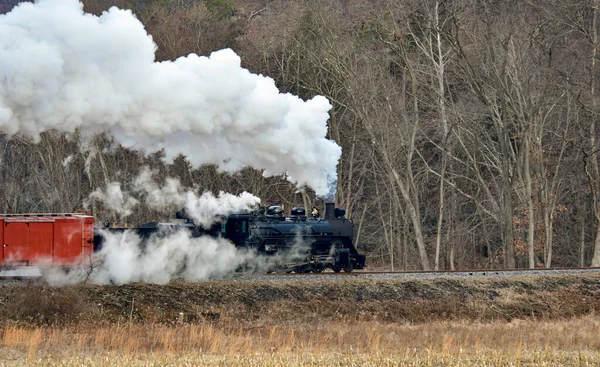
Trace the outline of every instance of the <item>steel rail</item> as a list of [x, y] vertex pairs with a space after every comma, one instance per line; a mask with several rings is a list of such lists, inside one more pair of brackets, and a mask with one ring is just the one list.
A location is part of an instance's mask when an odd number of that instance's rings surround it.
[[282, 272], [275, 272], [262, 274], [262, 276], [305, 276], [309, 275], [314, 276], [349, 276], [372, 275], [392, 275], [445, 274], [465, 274], [474, 275], [479, 274], [481, 275], [520, 272], [528, 273], [526, 272], [545, 272], [549, 273], [561, 271], [596, 271], [600, 274], [600, 267], [557, 267], [555, 268], [519, 268], [497, 269], [476, 269], [454, 270], [427, 270], [429, 271], [417, 270], [389, 271], [368, 271], [354, 270], [351, 272], [337, 272], [330, 271], [303, 273], [302, 272], [296, 273], [292, 272], [288, 273]]

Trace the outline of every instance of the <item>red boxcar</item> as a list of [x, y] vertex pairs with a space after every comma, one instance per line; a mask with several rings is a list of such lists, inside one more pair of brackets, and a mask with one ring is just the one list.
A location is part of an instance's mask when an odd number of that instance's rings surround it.
[[37, 265], [56, 264], [61, 265], [80, 264], [86, 261], [93, 252], [93, 235], [94, 217], [78, 214], [0, 214], [0, 236], [2, 247], [0, 254], [0, 265], [14, 266], [21, 265]]

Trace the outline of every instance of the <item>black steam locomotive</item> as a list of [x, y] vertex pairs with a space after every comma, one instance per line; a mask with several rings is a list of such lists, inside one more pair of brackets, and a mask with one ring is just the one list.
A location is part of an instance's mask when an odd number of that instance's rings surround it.
[[230, 215], [222, 224], [222, 235], [235, 243], [237, 247], [253, 249], [266, 257], [269, 270], [275, 271], [314, 272], [320, 272], [328, 268], [333, 269], [336, 273], [342, 270], [349, 272], [355, 269], [364, 269], [366, 260], [365, 256], [358, 253], [353, 243], [353, 226], [351, 221], [345, 218], [345, 209], [335, 208], [333, 203], [327, 203], [324, 218], [317, 214], [306, 215], [306, 210], [302, 207], [292, 208], [290, 217], [284, 217], [281, 206], [272, 206], [265, 210], [260, 210], [256, 213]]
[[[284, 216], [281, 206], [272, 206], [255, 211], [233, 214], [220, 218], [211, 228], [204, 228], [198, 225], [183, 211], [177, 213], [177, 218], [185, 223], [155, 223], [133, 228], [115, 228], [106, 223], [104, 229], [113, 232], [135, 231], [143, 240], [155, 235], [160, 236], [183, 227], [189, 230], [194, 238], [206, 235], [227, 238], [238, 248], [257, 252], [260, 256], [254, 257], [239, 270], [273, 272], [297, 272], [301, 273], [320, 272], [328, 268], [338, 272], [342, 270], [349, 272], [355, 269], [364, 269], [366, 260], [365, 256], [358, 253], [353, 243], [353, 226], [351, 221], [345, 218], [345, 209], [335, 208], [333, 203], [327, 203], [325, 214], [322, 218], [317, 212], [307, 216], [304, 207], [292, 208], [290, 217]], [[101, 250], [103, 238], [99, 235], [94, 238], [95, 250]]]

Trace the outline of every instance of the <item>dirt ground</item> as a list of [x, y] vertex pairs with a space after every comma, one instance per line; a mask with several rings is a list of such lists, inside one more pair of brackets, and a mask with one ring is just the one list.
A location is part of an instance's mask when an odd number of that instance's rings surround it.
[[220, 281], [192, 283], [175, 282], [167, 285], [133, 284], [118, 286], [81, 285], [57, 287], [37, 284], [0, 284], [0, 325], [62, 326], [76, 324], [104, 325], [125, 322], [129, 323], [170, 325], [202, 323], [229, 324], [257, 326], [289, 325], [345, 320], [372, 321], [391, 323], [419, 323], [440, 320], [464, 320], [485, 321], [524, 319], [563, 319], [595, 314], [600, 308], [600, 275], [560, 276], [456, 280], [444, 279], [419, 281], [394, 279], [350, 279], [319, 281], [250, 282], [246, 281]]

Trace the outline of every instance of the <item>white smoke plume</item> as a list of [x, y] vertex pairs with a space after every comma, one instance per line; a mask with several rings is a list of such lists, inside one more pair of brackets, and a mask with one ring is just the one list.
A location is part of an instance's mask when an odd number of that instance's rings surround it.
[[72, 134], [77, 128], [85, 139], [101, 132], [110, 133], [122, 146], [149, 153], [164, 149], [167, 161], [183, 153], [195, 167], [208, 163], [215, 164], [224, 171], [233, 172], [247, 166], [263, 170], [265, 176], [287, 174], [288, 179], [300, 186], [305, 184], [314, 189], [318, 195], [328, 195], [328, 187], [335, 179], [341, 148], [332, 141], [326, 139], [329, 101], [320, 95], [306, 102], [293, 95], [280, 93], [271, 78], [253, 74], [241, 67], [241, 58], [229, 49], [214, 52], [208, 57], [191, 54], [173, 61], [155, 62], [156, 45], [135, 16], [129, 11], [113, 7], [99, 16], [84, 13], [82, 4], [76, 0], [40, 0], [35, 3], [22, 3], [5, 15], [0, 15], [0, 132], [38, 139], [41, 132], [53, 130]]
[[[119, 284], [135, 282], [166, 283], [175, 278], [190, 281], [196, 281], [233, 274], [236, 268], [251, 258], [256, 258], [251, 252], [237, 249], [234, 244], [223, 238], [214, 238], [207, 235], [200, 237], [192, 237], [190, 232], [185, 226], [173, 225], [162, 225], [162, 230], [146, 239], [140, 238], [134, 231], [126, 230], [120, 233], [115, 233], [105, 230], [98, 232], [103, 236], [101, 252], [95, 254], [91, 273], [85, 268], [80, 273], [67, 273], [55, 268], [45, 273], [45, 279], [52, 284], [70, 284], [86, 278], [90, 282], [102, 284], [112, 283]], [[133, 181], [133, 190], [129, 192], [122, 190], [119, 182], [110, 183], [105, 190], [97, 189], [89, 196], [86, 205], [93, 199], [100, 200], [110, 209], [120, 215], [122, 219], [131, 214], [136, 205], [142, 204], [159, 211], [174, 207], [178, 209], [185, 208], [186, 214], [197, 224], [207, 227], [219, 220], [220, 216], [251, 209], [260, 203], [260, 199], [246, 192], [238, 196], [222, 192], [217, 197], [208, 191], [199, 196], [192, 190], [182, 187], [178, 179], [167, 178], [164, 185], [160, 185], [152, 179], [153, 172], [145, 166]], [[135, 193], [140, 199], [134, 198]]]
[[97, 189], [90, 194], [83, 206], [87, 208], [91, 199], [95, 199], [99, 200], [105, 204], [107, 208], [117, 213], [121, 218], [125, 218], [131, 214], [134, 207], [139, 204], [139, 201], [125, 193], [121, 190], [121, 186], [119, 182], [108, 183], [106, 190]]
[[206, 192], [199, 196], [192, 190], [183, 188], [178, 179], [172, 178], [167, 178], [163, 186], [158, 185], [152, 178], [153, 172], [145, 166], [134, 181], [134, 185], [136, 190], [145, 194], [144, 203], [151, 208], [158, 210], [164, 210], [170, 206], [174, 206], [178, 208], [185, 208], [186, 214], [193, 219], [196, 224], [208, 226], [214, 222], [217, 215], [227, 215], [233, 213], [252, 209], [261, 203], [259, 198], [245, 191], [238, 196], [221, 191], [218, 196], [214, 196], [211, 192]]
[[[87, 209], [92, 199], [100, 200], [109, 209], [117, 213], [123, 219], [132, 214], [134, 208], [141, 203], [157, 211], [163, 211], [174, 208], [179, 209], [185, 209], [186, 214], [196, 223], [207, 227], [214, 223], [220, 216], [254, 209], [260, 202], [259, 198], [247, 192], [235, 195], [221, 191], [217, 197], [210, 192], [199, 195], [193, 190], [184, 188], [178, 179], [168, 177], [162, 186], [152, 179], [153, 172], [145, 166], [133, 182], [133, 193], [122, 191], [120, 182], [113, 182], [108, 184], [105, 190], [97, 189], [90, 194], [84, 205]], [[133, 197], [134, 193], [139, 194], [139, 198]]]
[[129, 230], [119, 233], [103, 231], [103, 248], [92, 256], [91, 262], [67, 271], [63, 267], [52, 266], [50, 261], [40, 264], [41, 273], [45, 281], [52, 285], [65, 285], [85, 282], [97, 284], [123, 284], [137, 282], [165, 284], [173, 280], [198, 281], [213, 279], [221, 279], [232, 276], [237, 269], [249, 260], [259, 259], [253, 251], [237, 249], [234, 244], [225, 239], [206, 236], [192, 237], [191, 232], [183, 228], [173, 227], [166, 227], [160, 232], [156, 233], [149, 238], [143, 239], [134, 232]]
[[66, 169], [68, 169], [73, 160], [73, 155], [70, 155], [64, 159], [62, 163], [62, 166]]
[[99, 266], [92, 271], [89, 281], [99, 284], [122, 284], [134, 282], [143, 282], [164, 284], [174, 279], [182, 279], [188, 281], [197, 281], [224, 277], [230, 275], [247, 259], [251, 257], [251, 253], [238, 250], [231, 242], [221, 238], [214, 238], [206, 236], [193, 238], [187, 230], [182, 229], [161, 235], [154, 235], [141, 246], [141, 240], [135, 233], [128, 231], [122, 234], [104, 233], [103, 249], [97, 255], [101, 261]]

